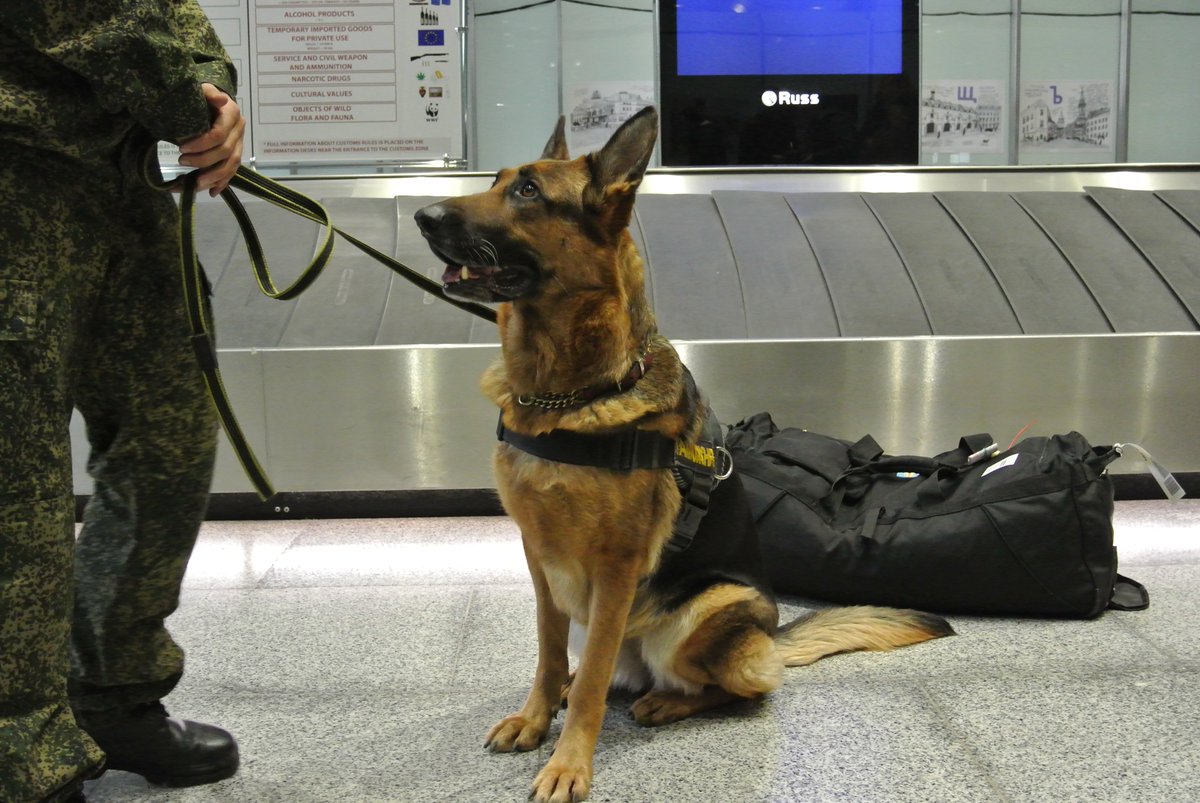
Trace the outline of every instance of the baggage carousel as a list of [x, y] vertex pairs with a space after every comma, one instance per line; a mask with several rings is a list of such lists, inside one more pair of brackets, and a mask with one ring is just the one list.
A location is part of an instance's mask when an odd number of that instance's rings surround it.
[[[650, 171], [639, 195], [631, 230], [647, 264], [647, 287], [662, 332], [674, 340], [725, 423], [767, 409], [778, 423], [853, 439], [869, 432], [890, 453], [932, 454], [953, 447], [961, 434], [987, 431], [1005, 446], [1020, 430], [1042, 434], [1078, 429], [1094, 443], [1139, 442], [1195, 491], [1200, 473], [1200, 335], [1200, 167], [1191, 165], [1051, 168], [723, 169]], [[222, 202], [205, 200], [197, 205], [197, 244], [212, 285], [222, 372], [242, 425], [281, 496], [268, 505], [258, 503], [230, 450], [222, 446], [214, 488], [214, 516], [402, 515], [495, 511], [489, 460], [497, 413], [478, 391], [478, 376], [498, 352], [495, 326], [443, 303], [340, 240], [322, 277], [296, 302], [275, 302], [260, 295], [234, 221]], [[432, 278], [442, 273], [411, 219], [415, 209], [440, 198], [486, 189], [492, 174], [458, 174], [278, 179], [325, 204], [335, 224]], [[321, 229], [261, 201], [248, 205], [280, 286], [311, 259]], [[1158, 494], [1141, 461], [1127, 456], [1112, 466], [1125, 499]], [[89, 493], [82, 422], [72, 421], [77, 494]]]

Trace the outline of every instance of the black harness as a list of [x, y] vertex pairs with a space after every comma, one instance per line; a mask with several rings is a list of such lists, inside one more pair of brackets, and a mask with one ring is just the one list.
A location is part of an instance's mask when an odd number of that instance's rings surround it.
[[[725, 448], [722, 427], [711, 408], [704, 406], [702, 434], [695, 444], [674, 440], [658, 433], [630, 427], [609, 433], [595, 434], [556, 429], [533, 437], [505, 428], [502, 413], [497, 426], [497, 438], [524, 452], [555, 462], [621, 471], [671, 468], [684, 501], [674, 525], [672, 536], [665, 549], [680, 553], [689, 547], [708, 509], [711, 496], [718, 484], [733, 473], [732, 459]], [[685, 378], [689, 390], [694, 391], [694, 381], [685, 368]]]

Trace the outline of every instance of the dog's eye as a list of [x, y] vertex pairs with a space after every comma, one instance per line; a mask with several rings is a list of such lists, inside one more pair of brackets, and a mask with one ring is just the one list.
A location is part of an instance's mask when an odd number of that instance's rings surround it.
[[517, 190], [518, 194], [524, 198], [534, 198], [538, 196], [540, 192], [536, 183], [530, 180], [525, 180], [518, 185]]

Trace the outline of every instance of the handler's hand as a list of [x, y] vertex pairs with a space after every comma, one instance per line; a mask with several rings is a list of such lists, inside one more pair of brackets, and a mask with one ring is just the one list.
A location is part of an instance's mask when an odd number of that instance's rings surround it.
[[241, 163], [243, 140], [246, 122], [235, 100], [212, 84], [204, 83], [201, 88], [213, 114], [213, 124], [207, 132], [180, 143], [180, 164], [201, 169], [196, 185], [199, 190], [208, 189], [210, 196], [216, 197], [227, 187]]

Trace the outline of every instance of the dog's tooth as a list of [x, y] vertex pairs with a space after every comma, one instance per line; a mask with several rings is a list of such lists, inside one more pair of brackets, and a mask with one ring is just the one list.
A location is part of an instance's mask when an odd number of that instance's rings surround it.
[[472, 276], [467, 266], [464, 266], [461, 268], [460, 277], [461, 280], [468, 280], [472, 278]]

